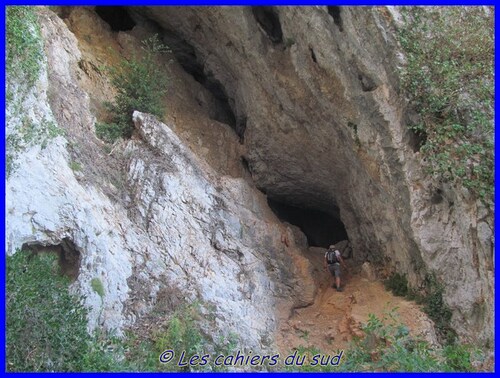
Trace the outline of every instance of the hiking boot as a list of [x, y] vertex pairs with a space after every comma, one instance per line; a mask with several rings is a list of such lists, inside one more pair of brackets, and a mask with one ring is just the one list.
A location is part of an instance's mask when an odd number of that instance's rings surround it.
[[339, 292], [343, 292], [345, 290], [341, 287], [340, 287], [336, 289], [338, 293]]
[[336, 288], [336, 284], [335, 282], [332, 286], [332, 288]]

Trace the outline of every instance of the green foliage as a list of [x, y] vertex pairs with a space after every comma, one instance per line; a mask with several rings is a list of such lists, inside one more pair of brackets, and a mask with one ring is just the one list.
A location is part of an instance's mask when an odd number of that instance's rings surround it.
[[368, 322], [362, 326], [364, 336], [354, 340], [349, 349], [344, 350], [339, 365], [311, 366], [314, 356], [331, 356], [340, 355], [340, 351], [321, 351], [316, 348], [302, 346], [296, 349], [301, 358], [305, 357], [303, 365], [299, 366], [280, 366], [280, 370], [307, 372], [434, 372], [473, 371], [471, 359], [482, 359], [478, 350], [465, 345], [450, 345], [440, 349], [432, 346], [422, 339], [411, 335], [409, 328], [398, 320], [396, 313], [397, 308], [387, 312], [381, 320], [373, 314], [369, 314]]
[[19, 252], [7, 258], [7, 371], [78, 371], [91, 370], [95, 364], [109, 366], [113, 360], [106, 355], [93, 352], [97, 345], [87, 332], [86, 325], [87, 312], [77, 297], [71, 295], [68, 290], [69, 280], [59, 274], [57, 256], [50, 254], [39, 254], [31, 255], [25, 252]]
[[133, 130], [132, 114], [135, 110], [155, 115], [161, 118], [164, 114], [164, 108], [163, 99], [167, 90], [168, 79], [161, 68], [161, 64], [158, 60], [158, 56], [167, 52], [167, 47], [163, 45], [156, 35], [143, 41], [141, 57], [134, 56], [129, 60], [123, 60], [118, 68], [109, 68], [112, 83], [118, 92], [113, 103], [107, 104], [113, 118], [110, 124], [96, 124], [96, 130], [97, 136], [107, 142], [113, 142], [120, 137], [129, 138]]
[[[281, 364], [279, 367], [279, 371], [294, 372], [337, 372], [340, 370], [340, 366], [345, 362], [345, 352], [340, 350], [324, 352], [317, 348], [309, 346], [307, 347], [300, 345], [296, 349], [285, 356], [281, 356]], [[284, 360], [288, 356], [292, 355], [296, 351], [297, 353], [297, 360], [302, 364], [285, 365]], [[331, 364], [332, 358], [339, 355], [342, 356], [338, 365]], [[334, 358], [334, 363], [338, 362], [338, 358]]]
[[108, 143], [113, 143], [121, 137], [130, 136], [131, 132], [130, 125], [126, 124], [126, 125], [114, 123], [96, 123], [95, 126], [96, 132], [96, 136], [102, 140]]
[[471, 363], [471, 356], [476, 355], [481, 353], [477, 349], [469, 345], [448, 345], [443, 349], [443, 353], [448, 365], [450, 366], [453, 371], [471, 372], [475, 370], [474, 369]]
[[237, 349], [237, 335], [231, 334], [227, 337], [221, 335], [215, 340], [211, 340], [203, 331], [200, 313], [200, 304], [196, 302], [192, 304], [181, 306], [172, 314], [165, 327], [161, 328], [153, 335], [154, 355], [158, 356], [166, 350], [172, 350], [176, 353], [174, 360], [178, 361], [183, 351], [188, 358], [195, 354], [200, 355], [209, 354], [211, 357], [208, 364], [203, 366], [184, 366], [179, 367], [176, 363], [161, 364], [156, 360], [157, 367], [156, 370], [171, 371], [224, 371], [228, 369], [223, 366], [215, 366], [214, 359], [217, 355], [222, 354], [227, 355], [235, 353]]
[[392, 275], [384, 282], [384, 287], [385, 285], [386, 289], [392, 291], [393, 294], [398, 296], [402, 296], [403, 297], [408, 295], [408, 282], [405, 276], [398, 274], [400, 273], [396, 273]]
[[444, 290], [443, 286], [439, 283], [434, 275], [428, 275], [425, 279], [425, 292], [420, 299], [424, 306], [424, 310], [434, 322], [439, 337], [445, 342], [450, 345], [454, 343], [456, 339], [456, 332], [451, 328], [450, 323], [452, 314], [450, 310], [443, 300], [443, 294]]
[[99, 278], [95, 277], [96, 278], [92, 278], [91, 282], [91, 286], [94, 291], [95, 292], [102, 298], [104, 298], [105, 293], [104, 291], [104, 287], [101, 280]]
[[[196, 354], [202, 355], [206, 353], [204, 347], [207, 343], [207, 341], [201, 332], [200, 325], [195, 321], [199, 308], [195, 303], [194, 305], [182, 307], [175, 312], [168, 322], [166, 328], [161, 330], [155, 336], [155, 344], [156, 354], [159, 355], [164, 351], [170, 349], [174, 350], [176, 356], [180, 356], [183, 350], [189, 356]], [[179, 368], [175, 363], [162, 365], [170, 371], [189, 371], [189, 367], [183, 368]]]
[[399, 39], [407, 60], [407, 64], [402, 74], [402, 84], [409, 97], [411, 104], [419, 114], [421, 121], [410, 126], [414, 132], [422, 137], [423, 143], [420, 150], [428, 166], [429, 172], [444, 181], [451, 181], [466, 188], [475, 196], [482, 199], [486, 203], [492, 203], [493, 185], [493, 101], [494, 97], [493, 74], [494, 45], [493, 40], [493, 9], [482, 7], [402, 7], [402, 13], [406, 25], [399, 32]]
[[64, 130], [58, 127], [55, 123], [44, 118], [39, 122], [35, 122], [25, 115], [21, 120], [20, 127], [11, 133], [6, 138], [6, 168], [7, 178], [16, 169], [15, 160], [17, 155], [31, 146], [38, 145], [44, 150], [50, 140], [64, 134]]
[[40, 33], [40, 29], [37, 18], [36, 8], [32, 6], [8, 6], [6, 9], [6, 27], [7, 49], [6, 69], [9, 83], [14, 79], [29, 88], [34, 84], [40, 73], [43, 47]]
[[456, 332], [451, 328], [450, 323], [452, 314], [451, 311], [445, 303], [443, 297], [444, 288], [437, 280], [435, 276], [431, 274], [427, 275], [424, 281], [424, 286], [421, 292], [417, 292], [411, 289], [408, 284], [407, 278], [399, 273], [395, 273], [388, 278], [384, 283], [386, 289], [391, 290], [394, 295], [402, 296], [415, 301], [423, 305], [424, 312], [434, 321], [437, 333], [441, 340], [447, 344], [454, 344], [456, 337]]
[[361, 147], [361, 142], [359, 138], [358, 130], [358, 126], [355, 124], [349, 121], [347, 126], [353, 130], [354, 138], [355, 142], [357, 147]]
[[[160, 364], [159, 355], [167, 349], [174, 349], [177, 360], [182, 351], [186, 351], [186, 355], [203, 354], [208, 352], [230, 354], [236, 350], [236, 335], [221, 336], [215, 341], [209, 340], [202, 331], [200, 309], [198, 304], [182, 306], [170, 316], [168, 321], [150, 336], [129, 332], [125, 338], [120, 339], [111, 334], [99, 332], [92, 335], [87, 334], [87, 312], [81, 303], [82, 299], [70, 294], [68, 289], [69, 279], [60, 275], [57, 256], [50, 254], [32, 254], [22, 251], [7, 257], [7, 371], [55, 371], [59, 372], [102, 371], [181, 371], [174, 361], [168, 364]], [[91, 287], [103, 298], [104, 294], [103, 284], [97, 277], [91, 280]], [[213, 365], [197, 367], [192, 370], [217, 370]]]
[[69, 165], [71, 169], [75, 172], [78, 172], [82, 170], [82, 168], [81, 164], [75, 161], [71, 161]]
[[[183, 371], [176, 363], [182, 351], [186, 351], [186, 356], [206, 354], [213, 356], [234, 354], [237, 349], [237, 335], [221, 336], [216, 340], [210, 340], [203, 331], [203, 322], [199, 303], [181, 306], [169, 316], [166, 322], [150, 335], [129, 332], [123, 340], [106, 333], [88, 334], [86, 328], [86, 311], [79, 299], [68, 292], [69, 279], [60, 275], [57, 256], [50, 254], [29, 254], [24, 251], [7, 257], [7, 371]], [[276, 369], [297, 371], [472, 371], [471, 356], [479, 352], [468, 346], [451, 345], [442, 349], [435, 349], [422, 340], [411, 336], [407, 327], [399, 323], [392, 312], [381, 320], [371, 314], [363, 329], [365, 337], [356, 341], [351, 349], [344, 352], [339, 366], [310, 366], [315, 355], [338, 355], [341, 351], [325, 353], [315, 348], [298, 347], [297, 352], [306, 359], [303, 366], [277, 366]], [[174, 349], [176, 357], [169, 364], [161, 364], [157, 358], [166, 349]], [[193, 367], [189, 370], [213, 371], [226, 369], [210, 365]], [[96, 292], [103, 291], [102, 283], [95, 279], [90, 282]]]
[[6, 171], [8, 178], [17, 167], [16, 159], [19, 152], [36, 143], [40, 144], [42, 148], [46, 147], [48, 139], [60, 135], [61, 130], [57, 128], [53, 122], [45, 120], [34, 122], [23, 108], [23, 102], [30, 90], [34, 85], [40, 74], [44, 57], [43, 52], [43, 42], [41, 36], [36, 7], [32, 6], [7, 6], [6, 11], [6, 57], [7, 119], [8, 123], [20, 124], [20, 126], [9, 130], [6, 140]]
[[464, 346], [449, 346], [444, 349], [435, 349], [425, 341], [417, 337], [411, 336], [408, 327], [399, 322], [392, 311], [381, 320], [371, 313], [368, 322], [362, 327], [366, 337], [355, 341], [352, 348], [346, 352], [344, 363], [339, 367], [343, 371], [376, 371], [399, 372], [433, 372], [472, 371], [471, 361], [471, 349]]

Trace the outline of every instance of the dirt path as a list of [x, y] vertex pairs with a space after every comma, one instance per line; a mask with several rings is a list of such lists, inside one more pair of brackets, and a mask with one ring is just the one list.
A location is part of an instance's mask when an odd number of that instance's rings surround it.
[[[287, 353], [291, 350], [300, 346], [316, 348], [324, 352], [347, 348], [354, 336], [362, 336], [361, 323], [366, 323], [371, 312], [381, 319], [391, 310], [395, 309], [399, 320], [408, 326], [412, 334], [421, 335], [431, 342], [435, 339], [432, 322], [416, 303], [410, 302], [387, 291], [381, 282], [370, 280], [363, 273], [345, 275], [342, 284], [344, 292], [337, 292], [332, 286], [334, 278], [322, 270], [322, 258], [318, 256], [312, 262], [319, 281], [319, 288], [313, 305], [303, 308], [295, 309], [289, 318], [281, 324], [277, 339], [277, 343], [280, 353]], [[350, 271], [354, 270], [351, 266]]]

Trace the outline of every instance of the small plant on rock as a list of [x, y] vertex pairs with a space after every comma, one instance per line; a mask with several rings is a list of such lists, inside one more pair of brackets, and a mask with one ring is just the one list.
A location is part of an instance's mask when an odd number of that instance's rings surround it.
[[168, 80], [158, 59], [159, 55], [163, 54], [169, 51], [167, 47], [161, 43], [157, 35], [143, 41], [141, 57], [135, 55], [129, 60], [123, 60], [117, 68], [112, 67], [108, 71], [111, 77], [111, 81], [118, 92], [113, 103], [107, 105], [112, 115], [111, 123], [97, 123], [96, 128], [96, 133], [99, 138], [107, 142], [115, 142], [119, 137], [128, 138], [132, 135], [133, 127], [132, 115], [135, 110], [152, 114], [161, 118], [164, 114], [164, 107], [163, 100], [167, 90]]

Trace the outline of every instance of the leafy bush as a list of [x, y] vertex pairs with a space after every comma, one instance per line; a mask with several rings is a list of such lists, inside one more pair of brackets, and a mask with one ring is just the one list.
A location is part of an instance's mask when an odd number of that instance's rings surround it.
[[424, 305], [424, 310], [434, 322], [439, 337], [446, 343], [452, 345], [456, 340], [456, 332], [451, 328], [450, 323], [452, 315], [451, 311], [445, 303], [443, 297], [444, 288], [437, 280], [434, 275], [427, 275], [424, 282], [425, 284], [425, 294], [419, 299]]
[[18, 128], [6, 136], [6, 173], [8, 178], [17, 168], [15, 161], [19, 153], [34, 145], [39, 145], [42, 150], [46, 148], [50, 140], [62, 135], [64, 135], [64, 130], [58, 127], [55, 123], [44, 118], [35, 122], [25, 115], [22, 119]]
[[411, 336], [408, 327], [398, 321], [392, 311], [381, 320], [371, 313], [368, 322], [362, 327], [366, 337], [355, 341], [353, 347], [345, 353], [345, 362], [339, 367], [343, 371], [377, 371], [400, 372], [427, 372], [472, 371], [472, 366], [470, 362], [472, 349], [465, 346], [449, 346], [444, 349], [436, 349], [420, 338]]
[[104, 353], [95, 353], [99, 348], [99, 343], [87, 333], [87, 312], [79, 299], [68, 292], [69, 279], [58, 274], [59, 269], [57, 257], [51, 254], [39, 254], [31, 255], [25, 252], [18, 252], [14, 255], [7, 258], [7, 371], [85, 371], [96, 370], [96, 366], [109, 368], [115, 361]]
[[10, 82], [12, 78], [22, 82], [29, 88], [34, 84], [40, 73], [43, 47], [36, 11], [36, 8], [32, 6], [8, 6], [6, 14], [6, 27], [7, 51], [6, 68], [8, 76]]
[[493, 185], [493, 101], [494, 97], [493, 76], [494, 47], [493, 40], [493, 10], [489, 7], [402, 7], [402, 14], [406, 24], [399, 32], [399, 39], [407, 60], [402, 76], [402, 84], [409, 97], [411, 104], [420, 115], [420, 121], [410, 126], [423, 141], [420, 150], [429, 168], [429, 172], [444, 181], [452, 181], [458, 186], [462, 185], [474, 195], [487, 203], [492, 203]]
[[468, 345], [448, 345], [443, 349], [443, 353], [445, 358], [448, 365], [453, 371], [457, 371], [468, 372], [474, 371], [471, 361], [471, 355], [480, 353], [477, 349], [472, 347]]
[[118, 92], [113, 103], [107, 105], [112, 114], [112, 122], [108, 124], [96, 124], [96, 135], [107, 142], [113, 142], [120, 137], [129, 138], [133, 130], [132, 114], [135, 110], [155, 115], [161, 118], [164, 114], [163, 98], [167, 90], [168, 79], [165, 75], [157, 58], [159, 54], [164, 54], [169, 50], [163, 45], [156, 35], [142, 42], [142, 54], [139, 58], [135, 55], [129, 60], [123, 60], [118, 68], [109, 68], [112, 83]]
[[[199, 325], [195, 322], [194, 317], [197, 313], [195, 305], [178, 309], [173, 315], [168, 322], [166, 328], [162, 330], [155, 335], [155, 342], [156, 354], [159, 355], [164, 351], [168, 349], [174, 350], [177, 359], [184, 350], [187, 356], [197, 354], [201, 355], [207, 353], [203, 348], [206, 341], [201, 332]], [[173, 370], [178, 370], [179, 368], [176, 364], [172, 363]]]
[[444, 289], [433, 274], [428, 274], [424, 280], [424, 286], [420, 293], [410, 288], [406, 277], [396, 272], [388, 278], [384, 283], [386, 289], [391, 290], [394, 295], [401, 296], [414, 300], [423, 305], [424, 312], [434, 321], [438, 337], [447, 344], [454, 344], [456, 337], [456, 332], [451, 328], [450, 324], [452, 313], [444, 301], [443, 296]]
[[331, 351], [326, 352], [310, 347], [301, 347], [297, 348], [300, 361], [304, 361], [302, 366], [286, 366], [280, 365], [280, 370], [307, 372], [434, 372], [473, 371], [471, 358], [481, 359], [482, 357], [477, 350], [466, 345], [449, 345], [442, 349], [434, 347], [421, 338], [410, 335], [409, 328], [398, 320], [394, 308], [381, 319], [370, 313], [367, 323], [362, 326], [364, 336], [354, 340], [349, 348], [344, 350], [338, 366], [330, 364], [324, 366], [311, 364], [315, 355], [323, 357], [340, 355], [340, 351], [335, 352]]
[[39, 120], [29, 116], [29, 112], [23, 108], [23, 102], [30, 91], [33, 87], [41, 72], [43, 64], [43, 42], [41, 36], [36, 7], [32, 6], [7, 6], [6, 11], [6, 56], [7, 124], [16, 126], [7, 129], [6, 142], [6, 172], [8, 178], [17, 168], [16, 160], [19, 153], [35, 143], [39, 144], [42, 148], [46, 147], [48, 140], [62, 134], [62, 130], [57, 127], [54, 122], [46, 119]]
[[99, 123], [99, 122], [95, 124], [96, 136], [102, 140], [108, 143], [113, 143], [118, 139], [122, 137], [130, 136], [132, 130], [130, 125], [122, 125], [114, 123]]
[[392, 291], [394, 295], [401, 296], [403, 297], [408, 295], [408, 282], [405, 276], [398, 274], [400, 273], [396, 273], [392, 275], [384, 282], [384, 287], [385, 285], [386, 289]]
[[[171, 316], [165, 326], [157, 331], [152, 337], [154, 344], [155, 355], [158, 356], [164, 351], [169, 349], [175, 351], [175, 358], [169, 364], [161, 364], [158, 370], [169, 371], [224, 371], [228, 369], [224, 366], [216, 366], [213, 359], [220, 354], [228, 355], [232, 354], [236, 351], [237, 339], [236, 335], [231, 334], [227, 337], [220, 335], [217, 339], [213, 340], [209, 337], [203, 331], [200, 313], [200, 305], [197, 301], [191, 304], [180, 306]], [[177, 363], [183, 351], [185, 355], [184, 361], [188, 360], [190, 356], [197, 355], [201, 356], [207, 354], [210, 356], [206, 365], [194, 366], [178, 366]], [[208, 314], [208, 319], [214, 314]]]
[[[277, 369], [278, 371], [295, 372], [337, 372], [340, 370], [340, 366], [345, 362], [345, 351], [333, 351], [325, 352], [311, 346], [305, 347], [301, 345], [295, 349], [297, 354], [296, 360], [291, 364], [288, 360], [289, 365], [286, 365], [284, 359], [293, 354], [295, 351], [291, 352], [284, 356], [281, 356], [280, 364]], [[338, 356], [341, 356], [339, 361]]]
[[70, 170], [71, 168], [74, 172], [78, 172], [82, 170], [82, 168], [81, 164], [75, 161], [71, 161], [69, 164]]

